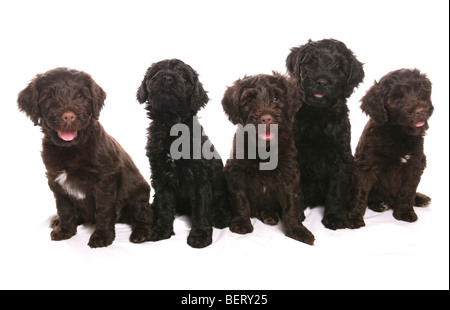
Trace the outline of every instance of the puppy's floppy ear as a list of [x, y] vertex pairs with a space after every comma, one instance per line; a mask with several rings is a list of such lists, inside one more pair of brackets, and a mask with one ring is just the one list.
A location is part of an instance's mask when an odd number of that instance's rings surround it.
[[307, 51], [307, 47], [309, 46], [312, 41], [309, 39], [308, 43], [305, 44], [298, 47], [291, 48], [291, 53], [287, 56], [286, 61], [286, 67], [289, 74], [292, 77], [300, 78], [300, 65], [305, 56]]
[[147, 79], [148, 73], [150, 69], [149, 67], [142, 81], [140, 86], [137, 91], [136, 96], [137, 99], [140, 104], [144, 103], [146, 102], [148, 97], [147, 84]]
[[199, 81], [197, 73], [195, 76], [194, 82], [195, 84], [193, 92], [191, 96], [191, 106], [195, 113], [196, 112], [200, 110], [200, 109], [204, 107], [209, 100], [207, 93], [204, 89], [202, 83]]
[[26, 113], [26, 114], [33, 122], [35, 126], [39, 124], [40, 114], [39, 112], [38, 99], [39, 94], [36, 88], [35, 83], [38, 78], [42, 76], [42, 74], [38, 74], [28, 85], [26, 88], [21, 91], [18, 95], [18, 99], [17, 101], [19, 110]]
[[240, 101], [240, 93], [241, 85], [240, 87], [241, 80], [237, 80], [231, 87], [228, 87], [221, 102], [225, 113], [227, 114], [229, 119], [234, 125], [239, 124], [244, 124], [240, 111], [239, 107]]
[[92, 78], [89, 74], [86, 74], [88, 81], [88, 83], [92, 98], [93, 117], [97, 120], [99, 119], [100, 112], [104, 105], [104, 102], [106, 98], [106, 93]]
[[384, 106], [385, 105], [383, 92], [381, 91], [381, 87], [382, 87], [380, 83], [375, 82], [373, 86], [369, 89], [365, 95], [361, 100], [362, 104], [361, 105], [361, 109], [376, 122], [380, 124], [387, 122], [388, 118], [386, 110]]
[[347, 80], [347, 84], [344, 90], [344, 94], [346, 98], [350, 97], [356, 87], [363, 81], [365, 74], [363, 68], [363, 64], [359, 61], [356, 58], [353, 54], [351, 55], [352, 61], [350, 65], [350, 72]]
[[290, 76], [294, 76], [294, 73], [297, 68], [298, 70], [299, 64], [298, 65], [299, 60], [298, 60], [300, 52], [299, 51], [300, 48], [298, 47], [293, 47], [295, 48], [291, 48], [291, 51], [289, 55], [287, 56], [286, 61], [286, 67], [288, 72]]

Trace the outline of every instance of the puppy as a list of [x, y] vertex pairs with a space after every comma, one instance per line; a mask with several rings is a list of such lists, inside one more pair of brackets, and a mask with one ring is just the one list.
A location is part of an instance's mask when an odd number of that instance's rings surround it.
[[[152, 204], [155, 214], [155, 224], [152, 230], [152, 241], [170, 238], [173, 233], [173, 224], [175, 213], [191, 215], [192, 227], [187, 240], [188, 244], [195, 248], [205, 247], [212, 243], [212, 226], [223, 228], [228, 226], [230, 218], [226, 182], [223, 173], [223, 165], [207, 136], [202, 134], [203, 130], [198, 121], [196, 114], [209, 100], [207, 94], [198, 78], [198, 74], [188, 65], [176, 58], [155, 63], [148, 69], [142, 82], [137, 92], [137, 100], [141, 103], [146, 103], [147, 115], [152, 121], [148, 130], [147, 154], [152, 172], [152, 186], [155, 190], [154, 199]], [[178, 137], [176, 131], [173, 135], [173, 128], [187, 128], [187, 136]], [[178, 144], [177, 139], [187, 138], [187, 144]], [[211, 158], [209, 151], [216, 154]], [[180, 151], [184, 154], [179, 154], [180, 148], [185, 148]], [[206, 157], [204, 149], [208, 149]]]
[[355, 152], [355, 163], [350, 194], [349, 215], [348, 228], [358, 228], [364, 226], [363, 216], [367, 205], [372, 209], [379, 212], [392, 208], [394, 217], [398, 220], [413, 222], [417, 220], [417, 216], [413, 209], [413, 205], [424, 206], [430, 204], [430, 198], [426, 196], [416, 192], [422, 174], [426, 166], [426, 158], [423, 148], [424, 135], [429, 127], [428, 121], [434, 109], [431, 100], [431, 83], [425, 74], [421, 74], [419, 70], [400, 69], [389, 73], [383, 77], [370, 88], [362, 99], [361, 108], [370, 118], [363, 131]]
[[44, 135], [42, 155], [49, 186], [55, 197], [58, 216], [53, 222], [55, 226], [51, 233], [51, 240], [62, 240], [71, 238], [76, 233], [78, 224], [87, 223], [95, 223], [95, 232], [91, 235], [88, 245], [93, 248], [109, 246], [115, 238], [115, 222], [131, 223], [132, 231], [129, 241], [138, 243], [149, 240], [151, 234], [152, 212], [149, 201], [150, 195], [150, 187], [138, 170], [130, 157], [116, 141], [106, 133], [98, 120], [106, 95], [102, 88], [86, 73], [68, 68], [57, 68], [42, 74], [38, 74], [18, 96], [18, 106], [35, 124], [40, 126]]
[[347, 99], [358, 85], [364, 78], [363, 66], [345, 44], [332, 38], [319, 41], [311, 41], [299, 47], [292, 48], [286, 60], [287, 70], [291, 76], [298, 79], [298, 84], [303, 96], [303, 107], [297, 112], [294, 125], [295, 145], [299, 151], [298, 160], [302, 175], [301, 186], [305, 201], [305, 206], [325, 205], [325, 211], [322, 222], [326, 228], [336, 229], [346, 228], [348, 192], [353, 165], [353, 158], [351, 148], [351, 128], [349, 118], [349, 110], [346, 103]]
[[[298, 191], [300, 173], [296, 159], [297, 153], [294, 143], [294, 138], [292, 128], [295, 113], [301, 106], [300, 94], [296, 88], [296, 81], [275, 73], [271, 75], [256, 75], [237, 80], [234, 84], [226, 90], [222, 102], [224, 110], [233, 124], [239, 124], [233, 143], [232, 158], [228, 159], [224, 170], [230, 193], [232, 208], [232, 220], [230, 226], [230, 230], [236, 233], [245, 234], [252, 232], [253, 228], [249, 217], [256, 217], [266, 224], [275, 225], [278, 221], [278, 213], [280, 213], [288, 237], [312, 245], [314, 241], [314, 235], [301, 223], [304, 219], [303, 209], [299, 208], [300, 202]], [[267, 157], [260, 155], [268, 148], [272, 149], [271, 154], [277, 156], [277, 164], [265, 170], [263, 164], [267, 164]], [[258, 154], [250, 155], [251, 148], [256, 147], [258, 143]], [[253, 132], [243, 132], [244, 128], [254, 128]], [[239, 134], [244, 143], [237, 143]], [[276, 124], [277, 131], [272, 130]]]

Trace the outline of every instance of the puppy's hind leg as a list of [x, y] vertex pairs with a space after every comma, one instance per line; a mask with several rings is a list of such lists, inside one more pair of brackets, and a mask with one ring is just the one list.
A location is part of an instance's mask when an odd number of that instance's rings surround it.
[[52, 217], [50, 224], [50, 228], [54, 228], [58, 226], [60, 221], [60, 219], [58, 215], [56, 215]]
[[262, 195], [257, 198], [257, 210], [256, 212], [257, 218], [267, 225], [277, 225], [279, 220], [277, 212], [280, 209], [278, 201], [269, 195], [265, 194], [267, 195]]

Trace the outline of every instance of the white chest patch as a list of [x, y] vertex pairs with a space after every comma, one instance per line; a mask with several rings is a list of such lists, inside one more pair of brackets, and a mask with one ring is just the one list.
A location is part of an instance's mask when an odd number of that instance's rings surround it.
[[404, 157], [400, 157], [400, 159], [401, 163], [405, 164], [411, 157], [409, 154], [405, 155]]
[[68, 195], [78, 200], [82, 200], [86, 198], [86, 195], [80, 190], [76, 188], [72, 185], [70, 183], [67, 179], [68, 177], [66, 171], [62, 171], [55, 179], [55, 183], [56, 182], [65, 190]]

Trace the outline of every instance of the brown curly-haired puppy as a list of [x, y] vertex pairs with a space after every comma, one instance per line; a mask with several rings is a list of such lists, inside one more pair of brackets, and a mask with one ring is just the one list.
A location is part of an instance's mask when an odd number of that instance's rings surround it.
[[[230, 193], [232, 208], [232, 220], [230, 226], [230, 230], [236, 233], [243, 234], [253, 232], [253, 227], [249, 218], [256, 217], [266, 224], [273, 225], [277, 224], [280, 212], [287, 236], [305, 243], [313, 245], [314, 236], [302, 223], [304, 216], [300, 203], [298, 191], [300, 173], [296, 158], [297, 152], [295, 147], [292, 127], [296, 111], [301, 107], [301, 97], [296, 87], [296, 81], [274, 72], [274, 75], [259, 75], [246, 77], [238, 80], [226, 90], [222, 103], [225, 112], [233, 124], [239, 124], [233, 143], [233, 157], [227, 160], [224, 170]], [[270, 154], [277, 156], [277, 162], [270, 167], [264, 165], [274, 161], [262, 154], [270, 148]], [[258, 154], [251, 155], [251, 148], [255, 147], [258, 143]], [[253, 132], [243, 133], [244, 129], [251, 127], [255, 128]], [[272, 125], [277, 125], [277, 130], [271, 130]], [[244, 143], [239, 143], [239, 134]]]
[[428, 120], [433, 111], [433, 106], [430, 98], [432, 85], [426, 75], [421, 73], [416, 69], [401, 69], [389, 73], [383, 77], [371, 87], [362, 99], [361, 109], [371, 117], [364, 129], [355, 152], [355, 163], [350, 194], [349, 217], [348, 228], [357, 228], [365, 226], [363, 218], [367, 206], [372, 209], [379, 212], [392, 208], [394, 217], [398, 220], [413, 222], [417, 220], [417, 216], [412, 206], [425, 206], [429, 204], [431, 198], [416, 192], [422, 174], [426, 166], [426, 159], [423, 148], [424, 136], [428, 128]]
[[39, 125], [44, 135], [42, 156], [47, 172], [48, 184], [55, 197], [58, 216], [53, 221], [54, 228], [51, 233], [51, 240], [62, 240], [71, 238], [76, 233], [78, 224], [87, 223], [95, 223], [95, 232], [91, 235], [88, 245], [93, 248], [109, 246], [115, 238], [115, 222], [129, 223], [132, 227], [130, 242], [139, 243], [150, 239], [151, 232], [152, 214], [149, 201], [150, 187], [138, 170], [130, 157], [114, 139], [108, 135], [98, 121], [100, 111], [104, 104], [106, 93], [87, 73], [67, 68], [57, 68], [42, 74], [38, 74], [18, 96], [18, 107], [28, 115], [35, 125]]

